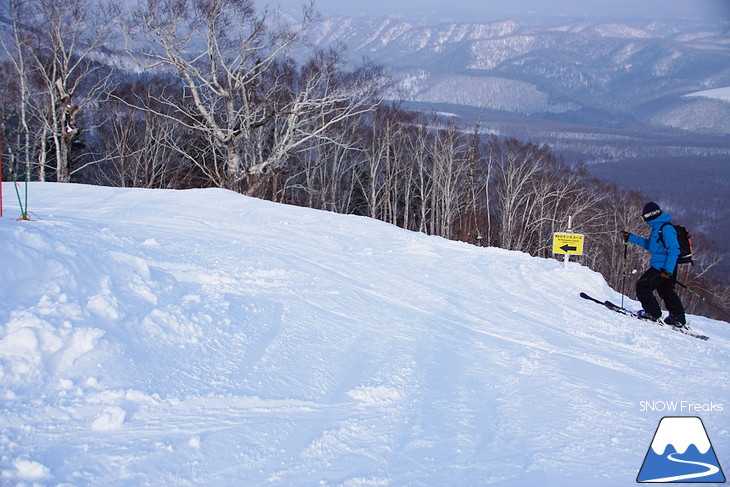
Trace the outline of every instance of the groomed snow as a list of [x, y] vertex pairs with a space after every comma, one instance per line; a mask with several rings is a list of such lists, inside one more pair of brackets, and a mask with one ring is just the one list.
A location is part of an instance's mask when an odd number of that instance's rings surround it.
[[[377, 221], [275, 204], [220, 190], [165, 191], [32, 183], [28, 191], [32, 222], [20, 222], [13, 186], [3, 184], [5, 216], [0, 221], [0, 485], [122, 486], [631, 486], [634, 482], [661, 416], [701, 416], [721, 464], [729, 464], [730, 334], [728, 323], [692, 316], [693, 328], [712, 337], [706, 342], [623, 316], [577, 297], [582, 290], [601, 299], [621, 300], [598, 274], [580, 266], [493, 248], [482, 248], [406, 231]], [[658, 411], [673, 401], [699, 406], [699, 411]]]

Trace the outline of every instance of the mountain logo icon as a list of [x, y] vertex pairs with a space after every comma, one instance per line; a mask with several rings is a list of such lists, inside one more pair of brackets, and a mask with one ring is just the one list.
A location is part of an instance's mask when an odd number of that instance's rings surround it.
[[637, 483], [663, 483], [684, 482], [707, 483], [724, 483], [726, 479], [723, 472], [702, 421], [699, 417], [664, 417], [660, 421], [637, 477]]

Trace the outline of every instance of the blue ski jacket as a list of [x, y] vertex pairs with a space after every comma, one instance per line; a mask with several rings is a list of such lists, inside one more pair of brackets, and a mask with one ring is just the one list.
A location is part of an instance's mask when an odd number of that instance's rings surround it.
[[672, 274], [676, 271], [677, 261], [680, 254], [680, 249], [676, 230], [671, 224], [665, 226], [662, 230], [662, 240], [659, 239], [660, 234], [660, 230], [665, 223], [671, 223], [672, 216], [664, 213], [653, 220], [646, 222], [651, 228], [651, 233], [648, 239], [632, 234], [629, 235], [629, 242], [643, 247], [651, 253], [650, 266], [659, 270], [664, 270]]

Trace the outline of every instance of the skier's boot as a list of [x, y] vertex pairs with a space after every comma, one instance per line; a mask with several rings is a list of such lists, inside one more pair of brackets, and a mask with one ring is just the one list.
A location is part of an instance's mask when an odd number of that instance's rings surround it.
[[680, 319], [675, 316], [671, 314], [664, 319], [665, 323], [672, 326], [679, 328], [686, 327], [686, 324], [680, 320]]
[[644, 310], [642, 309], [637, 312], [636, 315], [638, 318], [654, 322], [658, 320], [656, 318]]

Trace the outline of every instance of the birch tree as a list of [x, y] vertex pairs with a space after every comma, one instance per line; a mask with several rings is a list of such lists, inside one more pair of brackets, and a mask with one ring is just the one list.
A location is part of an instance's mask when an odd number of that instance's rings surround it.
[[176, 188], [185, 187], [183, 182], [192, 176], [189, 164], [185, 164], [176, 148], [188, 137], [171, 117], [163, 117], [153, 111], [137, 109], [119, 100], [144, 100], [145, 106], [151, 107], [155, 104], [154, 100], [163, 93], [170, 94], [166, 79], [148, 75], [144, 75], [132, 82], [118, 83], [113, 93], [114, 97], [99, 108], [103, 122], [98, 129], [101, 148], [105, 156], [105, 162], [97, 173], [97, 181], [103, 184], [123, 187], [166, 188]]
[[282, 22], [278, 15], [255, 11], [253, 0], [146, 0], [136, 12], [128, 30], [129, 52], [144, 69], [160, 69], [174, 74], [185, 91], [186, 100], [168, 99], [159, 100], [175, 110], [180, 123], [210, 141], [211, 157], [220, 158], [221, 168], [210, 170], [210, 161], [196, 161], [211, 177], [220, 174], [213, 184], [248, 192], [255, 191], [260, 176], [286, 166], [287, 158], [314, 140], [327, 138], [329, 130], [340, 121], [368, 110], [373, 88], [371, 70], [362, 70], [346, 78], [341, 77], [342, 61], [332, 52], [320, 52], [300, 68], [288, 56], [315, 19], [312, 6], [304, 7], [302, 21], [296, 27]]
[[499, 232], [499, 247], [511, 250], [523, 250], [529, 237], [528, 233], [532, 219], [530, 213], [535, 202], [535, 195], [531, 187], [541, 171], [544, 169], [548, 152], [542, 150], [533, 144], [523, 144], [513, 139], [501, 143], [493, 141], [490, 148], [494, 157], [495, 167], [495, 185], [500, 226]]
[[468, 193], [466, 186], [469, 167], [469, 147], [466, 139], [453, 123], [449, 122], [446, 128], [436, 131], [433, 141], [431, 158], [433, 162], [432, 167], [432, 178], [433, 182], [431, 196], [430, 233], [442, 236], [446, 238], [452, 238], [453, 227], [458, 215], [465, 209]]
[[[13, 27], [15, 50], [13, 58], [21, 87], [20, 91], [23, 107], [21, 125], [26, 137], [30, 137], [28, 107], [33, 106], [36, 110], [35, 115], [41, 122], [41, 132], [35, 136], [40, 142], [42, 148], [38, 151], [39, 179], [46, 179], [46, 152], [52, 152], [55, 160], [55, 179], [60, 182], [68, 182], [73, 171], [71, 167], [71, 146], [83, 131], [78, 121], [84, 108], [99, 101], [108, 90], [111, 71], [95, 60], [114, 32], [109, 26], [118, 15], [118, 8], [111, 2], [84, 0], [11, 0], [10, 5]], [[30, 158], [30, 140], [26, 139], [23, 144], [26, 158]], [[35, 93], [31, 94], [30, 80], [35, 83]], [[46, 150], [45, 144], [48, 140], [52, 144], [51, 151]]]
[[[9, 60], [6, 67], [11, 69], [4, 69], [5, 87], [15, 86], [17, 91], [13, 105], [13, 111], [18, 115], [18, 127], [16, 133], [14, 148], [21, 156], [23, 164], [28, 164], [32, 159], [31, 152], [32, 139], [31, 124], [29, 120], [30, 105], [29, 100], [31, 96], [30, 81], [30, 69], [28, 59], [28, 45], [27, 36], [23, 30], [21, 19], [25, 18], [28, 7], [27, 2], [23, 0], [8, 0], [8, 13], [12, 35], [6, 40], [6, 36], [0, 36], [0, 40]], [[12, 168], [17, 171], [17, 166]]]

